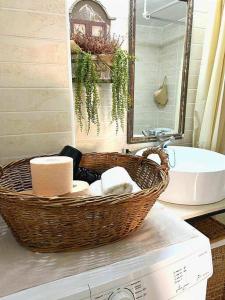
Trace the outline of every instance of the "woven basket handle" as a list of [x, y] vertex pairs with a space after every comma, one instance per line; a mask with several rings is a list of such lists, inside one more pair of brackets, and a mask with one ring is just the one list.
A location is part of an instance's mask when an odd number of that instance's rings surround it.
[[0, 165], [0, 179], [3, 175], [3, 169]]
[[154, 147], [150, 148], [149, 148], [142, 153], [142, 156], [145, 158], [149, 158], [147, 157], [151, 154], [156, 154], [160, 157], [161, 163], [161, 169], [165, 171], [166, 172], [170, 171], [169, 170], [169, 165], [168, 154], [160, 148]]

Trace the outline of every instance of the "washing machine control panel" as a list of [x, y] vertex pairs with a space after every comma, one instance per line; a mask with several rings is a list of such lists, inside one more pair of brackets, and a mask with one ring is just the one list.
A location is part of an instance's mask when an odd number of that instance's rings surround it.
[[185, 292], [197, 284], [208, 279], [212, 275], [211, 254], [210, 250], [208, 251], [202, 251], [192, 256], [167, 266], [154, 271], [146, 269], [131, 274], [131, 278], [135, 280], [129, 282], [127, 277], [110, 283], [111, 288], [103, 288], [101, 293], [95, 293], [96, 289], [92, 289], [92, 295], [91, 299], [96, 300], [145, 300], [154, 299], [167, 300], [175, 297]]

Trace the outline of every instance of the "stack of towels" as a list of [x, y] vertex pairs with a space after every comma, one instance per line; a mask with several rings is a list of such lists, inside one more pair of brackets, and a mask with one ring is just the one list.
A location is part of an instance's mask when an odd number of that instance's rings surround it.
[[77, 149], [76, 149], [71, 146], [67, 145], [62, 150], [59, 155], [71, 157], [73, 160], [73, 179], [77, 181], [84, 181], [90, 184], [89, 190], [89, 194], [93, 196], [103, 196], [112, 194], [113, 195], [118, 195], [128, 193], [133, 193], [140, 192], [141, 190], [138, 185], [134, 182], [128, 173], [125, 168], [119, 167], [115, 167], [106, 171], [101, 175], [94, 171], [79, 167], [80, 162], [82, 157], [82, 153]]
[[73, 197], [75, 198], [79, 196], [96, 196], [119, 195], [123, 194], [136, 193], [142, 191], [139, 187], [132, 179], [125, 168], [117, 166], [105, 171], [102, 175], [94, 171], [79, 166], [83, 154], [77, 149], [70, 146], [65, 146], [58, 156], [42, 157], [35, 158], [30, 161], [32, 181], [32, 189], [23, 191], [21, 192], [31, 195], [36, 195], [42, 197]]
[[101, 179], [96, 181], [90, 185], [90, 189], [91, 195], [96, 196], [118, 195], [128, 193], [136, 193], [141, 191], [141, 190], [137, 184], [132, 179], [128, 173], [124, 168], [120, 167], [115, 167], [106, 171], [102, 174]]

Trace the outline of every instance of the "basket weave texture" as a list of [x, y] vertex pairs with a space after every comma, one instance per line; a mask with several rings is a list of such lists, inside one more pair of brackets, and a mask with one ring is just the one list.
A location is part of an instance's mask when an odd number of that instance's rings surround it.
[[[213, 276], [208, 280], [206, 300], [225, 300], [225, 245], [212, 249], [213, 269]], [[225, 225], [212, 218], [205, 218], [207, 219], [194, 220], [189, 223], [205, 235], [210, 239], [211, 244], [225, 239]]]
[[[120, 166], [125, 168], [133, 179], [144, 190], [133, 194], [113, 195], [101, 197], [83, 197], [71, 198], [65, 197], [49, 198], [23, 194], [21, 191], [32, 188], [30, 165], [30, 158], [10, 163], [0, 170], [0, 213], [10, 228], [13, 234], [19, 243], [33, 251], [44, 252], [58, 252], [75, 250], [83, 247], [90, 248], [102, 245], [122, 239], [130, 233], [134, 231], [141, 225], [149, 211], [158, 197], [165, 189], [168, 183], [168, 158], [166, 153], [159, 149], [155, 148], [151, 148], [144, 152], [142, 157], [127, 155], [116, 153], [91, 153], [83, 155], [80, 166], [88, 168], [102, 173], [106, 170], [115, 166]], [[152, 153], [158, 154], [161, 159], [161, 166], [146, 157]]]

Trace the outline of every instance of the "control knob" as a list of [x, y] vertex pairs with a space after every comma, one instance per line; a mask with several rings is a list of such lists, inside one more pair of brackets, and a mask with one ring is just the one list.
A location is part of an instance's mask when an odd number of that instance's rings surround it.
[[109, 300], [135, 300], [133, 293], [128, 289], [120, 289], [122, 290], [118, 290], [114, 292], [114, 293], [110, 295]]

